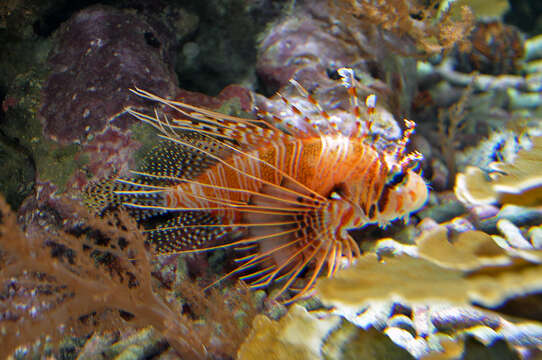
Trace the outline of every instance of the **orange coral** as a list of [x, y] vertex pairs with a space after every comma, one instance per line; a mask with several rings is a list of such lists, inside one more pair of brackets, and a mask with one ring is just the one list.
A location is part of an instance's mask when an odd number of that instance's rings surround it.
[[17, 348], [46, 335], [48, 339], [57, 340], [66, 335], [86, 335], [91, 331], [122, 328], [127, 326], [140, 327], [153, 326], [181, 356], [192, 359], [206, 358], [210, 354], [234, 354], [244, 335], [232, 313], [243, 310], [249, 319], [254, 315], [252, 309], [241, 309], [240, 304], [245, 304], [248, 298], [242, 296], [237, 300], [230, 298], [232, 311], [224, 311], [224, 297], [216, 294], [207, 299], [200, 288], [185, 282], [176, 290], [188, 297], [188, 303], [198, 304], [192, 311], [197, 315], [208, 312], [214, 321], [196, 327], [191, 319], [183, 315], [179, 305], [168, 303], [153, 289], [150, 257], [144, 246], [144, 237], [133, 220], [123, 214], [103, 220], [81, 215], [79, 225], [71, 228], [71, 233], [38, 230], [31, 236], [25, 236], [19, 228], [14, 215], [8, 208], [4, 200], [0, 198], [0, 337], [0, 347], [4, 354], [10, 354]]
[[352, 31], [366, 29], [371, 25], [375, 25], [400, 37], [413, 40], [419, 55], [429, 56], [443, 51], [447, 51], [457, 44], [464, 48], [469, 46], [466, 40], [473, 27], [474, 16], [467, 6], [461, 7], [461, 20], [457, 21], [453, 20], [447, 11], [438, 16], [436, 7], [432, 4], [428, 6], [418, 0], [386, 0], [377, 2], [358, 0], [328, 0], [332, 13], [345, 25]]

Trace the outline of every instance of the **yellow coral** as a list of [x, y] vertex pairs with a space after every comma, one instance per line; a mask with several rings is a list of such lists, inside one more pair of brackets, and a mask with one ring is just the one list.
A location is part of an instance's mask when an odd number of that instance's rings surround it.
[[535, 137], [532, 141], [532, 149], [519, 151], [514, 163], [494, 163], [490, 165], [492, 172], [488, 175], [479, 168], [471, 166], [467, 167], [464, 173], [457, 174], [455, 190], [456, 195], [462, 202], [472, 205], [502, 203], [530, 206], [542, 204], [542, 137]]
[[[446, 5], [450, 4], [451, 8], [451, 14], [453, 19], [460, 19], [460, 11], [462, 6], [468, 6], [478, 18], [482, 17], [487, 18], [498, 18], [502, 17], [504, 13], [508, 11], [510, 7], [508, 0], [494, 0], [490, 1], [486, 0], [456, 0], [454, 1], [443, 1], [441, 4], [445, 6]], [[441, 5], [441, 10], [443, 7]]]
[[443, 226], [439, 226], [434, 229], [424, 232], [416, 241], [420, 257], [427, 259], [443, 267], [448, 268], [467, 271], [471, 271], [483, 266], [492, 265], [502, 265], [511, 263], [510, 258], [502, 248], [497, 245], [491, 236], [481, 231], [469, 231], [458, 234], [454, 241], [449, 241], [447, 228]]
[[264, 359], [285, 360], [316, 360], [323, 359], [320, 353], [320, 349], [324, 338], [331, 330], [339, 324], [339, 317], [333, 316], [326, 319], [318, 319], [310, 314], [302, 307], [298, 305], [293, 305], [286, 316], [278, 321], [274, 321], [263, 315], [259, 315], [255, 317], [252, 330], [248, 337], [239, 350], [237, 359], [242, 360]]
[[318, 295], [326, 305], [361, 309], [376, 302], [399, 299], [409, 304], [442, 302], [460, 305], [467, 305], [474, 302], [490, 307], [497, 306], [510, 297], [542, 290], [542, 266], [539, 261], [542, 250], [536, 249], [515, 249], [505, 244], [501, 245], [495, 242], [493, 237], [479, 231], [469, 231], [462, 233], [455, 239], [449, 239], [446, 228], [442, 226], [426, 232], [417, 239], [418, 257], [404, 255], [380, 258], [375, 254], [368, 254], [361, 257], [356, 265], [337, 273], [333, 279], [322, 279], [317, 282], [316, 289]]
[[396, 256], [381, 258], [374, 254], [367, 254], [360, 258], [356, 265], [338, 272], [334, 278], [317, 280], [316, 293], [324, 304], [331, 307], [331, 313], [342, 317], [361, 328], [375, 327], [387, 335], [395, 343], [405, 349], [416, 358], [431, 358], [440, 359], [457, 358], [465, 348], [464, 338], [468, 335], [473, 336], [487, 346], [497, 339], [508, 341], [512, 347], [526, 344], [530, 347], [538, 346], [540, 342], [536, 337], [542, 330], [542, 323], [517, 319], [512, 321], [501, 314], [483, 308], [496, 308], [509, 299], [521, 297], [542, 291], [542, 269], [541, 260], [542, 250], [531, 247], [518, 249], [506, 240], [477, 231], [467, 231], [456, 237], [449, 235], [446, 227], [440, 226], [423, 234], [417, 241], [417, 245], [405, 246], [389, 239], [381, 246], [388, 253]]

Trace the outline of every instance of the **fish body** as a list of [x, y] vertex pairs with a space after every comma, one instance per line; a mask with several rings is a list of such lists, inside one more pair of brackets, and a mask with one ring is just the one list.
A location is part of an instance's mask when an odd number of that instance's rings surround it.
[[[134, 90], [139, 95], [164, 104], [175, 110], [180, 117], [170, 120], [155, 112], [154, 116], [127, 109], [133, 115], [157, 128], [166, 144], [175, 149], [176, 162], [164, 167], [164, 160], [153, 160], [154, 165], [134, 173], [136, 179], [116, 179], [125, 188], [114, 191], [125, 207], [145, 214], [141, 218], [151, 217], [157, 214], [168, 214], [169, 220], [146, 229], [158, 253], [163, 254], [203, 251], [224, 247], [235, 247], [239, 256], [236, 260], [239, 266], [227, 276], [236, 273], [251, 287], [260, 288], [280, 280], [283, 284], [276, 297], [291, 288], [302, 272], [306, 271], [306, 281], [288, 301], [293, 301], [309, 291], [318, 275], [325, 273], [330, 276], [339, 268], [352, 262], [360, 253], [359, 247], [347, 231], [373, 223], [385, 226], [395, 219], [404, 217], [424, 204], [427, 198], [427, 187], [423, 179], [414, 169], [421, 155], [403, 153], [414, 123], [407, 123], [406, 135], [389, 151], [377, 149], [365, 130], [346, 135], [330, 125], [325, 129], [315, 125], [307, 118], [308, 127], [302, 130], [284, 125], [288, 131], [280, 130], [269, 122], [231, 117], [179, 102], [163, 99], [141, 90]], [[352, 97], [356, 97], [352, 72], [344, 69], [343, 80]], [[238, 237], [217, 245], [223, 237], [234, 230], [240, 233]], [[327, 115], [309, 94], [305, 94], [323, 115]], [[353, 99], [355, 115], [360, 118], [359, 104]], [[360, 119], [358, 128], [370, 128], [371, 123], [363, 124]]]

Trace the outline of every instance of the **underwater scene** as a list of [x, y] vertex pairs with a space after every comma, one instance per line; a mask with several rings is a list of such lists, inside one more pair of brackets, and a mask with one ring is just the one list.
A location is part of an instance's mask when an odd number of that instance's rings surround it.
[[2, 0], [0, 10], [0, 359], [20, 360], [233, 359], [246, 360], [425, 359], [542, 359], [542, 0]]

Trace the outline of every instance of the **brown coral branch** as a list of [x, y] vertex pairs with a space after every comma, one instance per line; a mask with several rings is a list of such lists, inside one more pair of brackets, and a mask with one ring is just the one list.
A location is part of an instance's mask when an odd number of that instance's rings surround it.
[[[333, 16], [337, 17], [342, 25], [351, 31], [360, 31], [365, 32], [375, 25], [379, 28], [401, 38], [409, 38], [415, 42], [417, 53], [403, 54], [408, 55], [429, 56], [439, 53], [448, 51], [457, 44], [463, 48], [468, 47], [468, 36], [474, 27], [474, 16], [468, 7], [462, 7], [461, 12], [461, 20], [457, 21], [451, 19], [450, 14], [446, 12], [437, 17], [437, 9], [433, 1], [428, 5], [421, 1], [413, 0], [389, 0], [377, 1], [355, 0], [328, 0], [329, 7]], [[393, 51], [404, 52], [404, 48], [394, 47]]]
[[465, 125], [464, 119], [465, 117], [465, 109], [474, 90], [474, 82], [473, 80], [465, 90], [458, 101], [445, 111], [440, 110], [438, 115], [437, 132], [442, 156], [446, 164], [448, 171], [447, 182], [448, 186], [453, 186], [454, 184], [457, 172], [457, 166], [455, 158], [456, 154], [457, 140], [458, 135]]
[[[119, 225], [114, 224], [115, 219], [101, 220], [88, 220], [99, 234], [100, 241], [105, 240], [105, 244], [96, 244], [98, 238], [92, 238], [87, 231], [82, 238], [63, 232], [54, 233], [39, 232], [26, 237], [19, 228], [14, 215], [9, 209], [4, 200], [0, 199], [1, 222], [0, 227], [0, 246], [1, 250], [0, 277], [1, 290], [0, 305], [0, 346], [7, 354], [47, 333], [57, 337], [66, 333], [64, 329], [80, 335], [96, 328], [91, 320], [87, 327], [84, 320], [91, 316], [95, 322], [100, 314], [110, 314], [97, 329], [111, 327], [116, 325], [145, 326], [151, 325], [163, 334], [172, 347], [180, 354], [189, 358], [205, 358], [206, 353], [199, 336], [188, 319], [174, 311], [152, 290], [150, 257], [145, 248], [143, 235], [138, 231], [136, 224], [123, 214], [118, 217]], [[119, 310], [134, 316], [129, 323], [123, 322], [119, 315]], [[96, 254], [110, 256], [109, 261], [98, 260]]]

